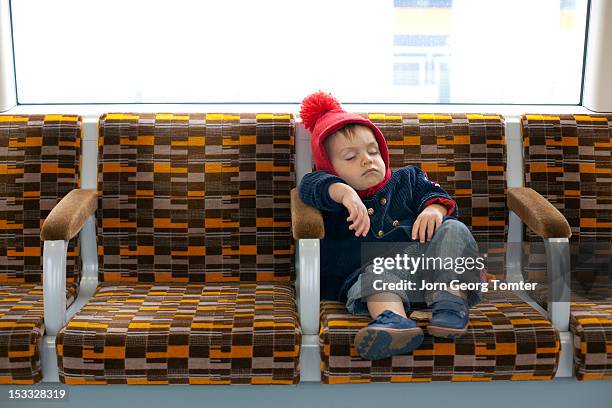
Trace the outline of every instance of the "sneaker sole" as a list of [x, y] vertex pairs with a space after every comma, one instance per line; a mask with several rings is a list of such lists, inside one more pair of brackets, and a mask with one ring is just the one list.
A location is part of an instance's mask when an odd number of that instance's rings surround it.
[[424, 338], [423, 331], [418, 327], [411, 329], [392, 329], [382, 328], [378, 329], [374, 328], [369, 329], [365, 328], [359, 331], [355, 338], [355, 348], [362, 358], [369, 360], [376, 360], [383, 359], [398, 354], [406, 354], [420, 346]]
[[461, 329], [456, 329], [439, 326], [429, 325], [428, 324], [427, 329], [429, 334], [436, 337], [451, 339], [460, 337], [467, 333], [467, 325]]

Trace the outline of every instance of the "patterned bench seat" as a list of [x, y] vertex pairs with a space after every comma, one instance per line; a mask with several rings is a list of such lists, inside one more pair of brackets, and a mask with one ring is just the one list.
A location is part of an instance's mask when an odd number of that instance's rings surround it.
[[[551, 324], [533, 308], [509, 291], [487, 292], [482, 303], [472, 309], [469, 333], [456, 341], [426, 337], [423, 345], [412, 353], [374, 362], [360, 359], [353, 347], [353, 340], [357, 331], [368, 323], [369, 317], [348, 315], [343, 304], [323, 301], [321, 307], [320, 336], [323, 381], [328, 383], [445, 381], [534, 380], [549, 380], [555, 376], [560, 353], [560, 342], [558, 333]], [[495, 114], [442, 114], [370, 113], [365, 115], [380, 128], [388, 142], [391, 167], [398, 168], [413, 163], [426, 171], [430, 179], [439, 183], [458, 202], [459, 218], [471, 231], [487, 258], [486, 264], [489, 277], [504, 280], [506, 275], [505, 265], [508, 218], [506, 178], [506, 151], [504, 118]], [[426, 327], [426, 319], [418, 323]]]
[[[40, 225], [59, 200], [79, 185], [79, 167], [81, 118], [74, 115], [0, 115], [0, 384], [32, 384], [41, 380], [39, 342], [44, 331], [43, 316], [44, 312], [42, 280], [42, 251], [43, 243], [40, 239]], [[80, 269], [75, 239], [69, 242], [67, 257], [67, 305], [71, 304], [77, 295]]]
[[58, 334], [57, 345], [63, 382], [71, 384], [281, 384], [293, 384], [299, 380], [298, 364], [300, 348], [300, 332], [293, 288], [287, 284], [243, 283], [176, 284], [116, 284], [104, 283], [98, 289], [94, 297]]
[[56, 341], [60, 381], [71, 384], [291, 384], [299, 382], [299, 357], [301, 337], [294, 292], [293, 244], [290, 226], [290, 191], [294, 186], [294, 120], [290, 114], [159, 114], [109, 113], [101, 117], [99, 125], [98, 232], [99, 286], [94, 296], [59, 332]]
[[[570, 249], [571, 283], [570, 328], [574, 338], [574, 360], [576, 377], [580, 380], [612, 378], [612, 272], [610, 260], [612, 256], [612, 115], [551, 115], [529, 114], [521, 117], [524, 152], [525, 185], [532, 188], [543, 196], [565, 216], [571, 228]], [[526, 228], [524, 241], [530, 245], [523, 258], [523, 273], [526, 279], [539, 284], [540, 290], [535, 293], [535, 300], [545, 308], [547, 303], [546, 266], [541, 240]]]
[[[549, 380], [555, 375], [559, 359], [560, 342], [558, 333], [547, 319], [515, 295], [508, 291], [486, 292], [482, 302], [470, 310], [470, 320], [467, 334], [456, 340], [437, 338], [426, 334], [423, 344], [411, 353], [376, 361], [367, 361], [360, 358], [353, 345], [354, 337], [358, 330], [366, 325], [370, 319], [366, 316], [355, 316], [348, 313], [343, 303], [323, 301], [321, 305], [321, 329], [320, 338], [323, 382], [330, 384], [368, 382], [411, 382], [456, 381], [527, 380]], [[430, 313], [423, 313], [419, 316], [413, 316], [425, 333]]]

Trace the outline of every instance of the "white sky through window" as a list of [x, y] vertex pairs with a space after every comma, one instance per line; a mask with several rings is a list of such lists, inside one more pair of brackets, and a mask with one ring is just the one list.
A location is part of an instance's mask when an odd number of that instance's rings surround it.
[[78, 1], [74, 0], [13, 0], [12, 9], [16, 73], [19, 103], [99, 103], [298, 102], [308, 93], [320, 89], [331, 91], [344, 103], [507, 103], [578, 104], [580, 99], [587, 0], [353, 0], [265, 1], [113, 0]]

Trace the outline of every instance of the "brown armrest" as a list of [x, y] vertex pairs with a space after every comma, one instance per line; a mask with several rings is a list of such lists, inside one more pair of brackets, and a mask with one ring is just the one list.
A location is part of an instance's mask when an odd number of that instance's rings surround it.
[[45, 220], [41, 229], [41, 238], [43, 241], [52, 240], [62, 240], [67, 241], [73, 238], [81, 229], [86, 221], [97, 209], [98, 203], [97, 190], [87, 189], [74, 189], [67, 194], [52, 210]]
[[527, 226], [542, 238], [569, 238], [571, 235], [571, 229], [566, 219], [552, 204], [536, 191], [530, 188], [522, 187], [508, 188], [508, 206]]
[[322, 216], [319, 210], [304, 203], [299, 196], [297, 189], [291, 189], [291, 207], [292, 229], [294, 239], [322, 239], [324, 236], [324, 225]]

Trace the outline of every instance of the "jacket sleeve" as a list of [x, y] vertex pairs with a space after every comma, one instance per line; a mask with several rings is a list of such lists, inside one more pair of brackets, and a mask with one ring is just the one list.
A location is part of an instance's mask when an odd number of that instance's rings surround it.
[[346, 184], [344, 180], [339, 177], [324, 171], [316, 171], [303, 176], [299, 189], [300, 198], [307, 204], [320, 210], [331, 211], [337, 211], [343, 209], [343, 205], [332, 200], [329, 194], [329, 186], [334, 183], [338, 182]]
[[444, 217], [457, 218], [459, 214], [458, 207], [456, 203], [448, 193], [437, 183], [429, 179], [423, 170], [415, 166], [413, 190], [413, 202], [415, 206], [415, 210], [417, 215], [421, 213], [423, 209], [432, 204], [440, 204], [447, 208], [447, 215]]

